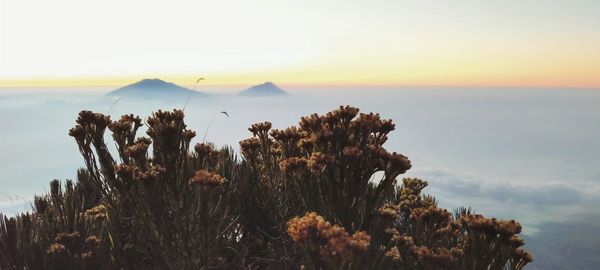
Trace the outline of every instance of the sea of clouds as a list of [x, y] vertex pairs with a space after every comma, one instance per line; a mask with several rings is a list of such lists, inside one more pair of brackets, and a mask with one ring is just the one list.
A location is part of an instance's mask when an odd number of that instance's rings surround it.
[[[392, 118], [397, 125], [385, 148], [405, 154], [411, 159], [413, 167], [405, 176], [424, 178], [431, 185], [425, 190], [439, 199], [441, 206], [452, 209], [462, 206], [470, 206], [478, 213], [507, 219], [514, 218], [522, 223], [526, 234], [534, 236], [547, 224], [566, 224], [582, 216], [600, 217], [600, 210], [596, 207], [600, 201], [600, 91], [568, 89], [358, 88], [342, 89], [296, 88], [286, 97], [241, 97], [231, 93], [215, 93], [208, 98], [192, 97], [186, 109], [186, 124], [198, 134], [193, 143], [205, 137], [218, 146], [230, 145], [237, 149], [239, 141], [251, 136], [247, 129], [254, 122], [271, 121], [275, 129], [297, 124], [300, 117], [313, 113], [325, 113], [341, 105], [349, 104], [360, 108], [362, 112], [378, 112], [385, 118]], [[153, 110], [183, 108], [185, 100], [168, 104], [160, 101], [115, 100], [104, 96], [108, 89], [48, 89], [44, 90], [0, 89], [0, 212], [11, 214], [28, 209], [32, 196], [46, 191], [50, 179], [75, 179], [76, 169], [84, 165], [73, 139], [67, 135], [81, 109], [86, 109], [109, 114], [116, 120], [121, 114], [132, 113], [146, 118]], [[208, 132], [206, 126], [217, 115]], [[218, 114], [227, 110], [230, 118]]]

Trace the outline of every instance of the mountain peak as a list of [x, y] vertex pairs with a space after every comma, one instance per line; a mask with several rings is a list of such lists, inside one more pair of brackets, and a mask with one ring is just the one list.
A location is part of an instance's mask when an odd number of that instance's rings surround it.
[[[188, 96], [194, 91], [187, 88], [182, 87], [170, 82], [167, 82], [157, 78], [152, 78], [154, 79], [147, 78], [120, 88], [110, 92], [106, 95], [131, 98], [136, 99], [180, 99]], [[195, 91], [197, 93], [195, 94], [206, 95], [205, 93]]]
[[287, 93], [276, 85], [274, 83], [267, 81], [262, 84], [256, 85], [249, 88], [239, 93], [239, 95], [246, 96], [273, 96], [286, 95]]
[[173, 86], [180, 87], [172, 83], [168, 82], [167, 82], [157, 78], [149, 79], [143, 79], [135, 83], [126, 86], [121, 88], [143, 87], [154, 88], [173, 87]]

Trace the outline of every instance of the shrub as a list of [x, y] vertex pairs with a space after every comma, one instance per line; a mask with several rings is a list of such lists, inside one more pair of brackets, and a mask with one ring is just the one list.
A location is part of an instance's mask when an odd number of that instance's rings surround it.
[[[411, 164], [407, 156], [386, 150], [383, 146], [395, 127], [391, 120], [384, 120], [377, 114], [360, 114], [357, 108], [346, 106], [323, 115], [315, 114], [302, 118], [298, 126], [282, 130], [272, 129], [269, 122], [254, 124], [249, 129], [253, 137], [240, 142], [241, 161], [229, 146], [216, 150], [212, 144], [200, 143], [189, 149], [196, 132], [186, 129], [183, 111], [156, 111], [147, 120], [147, 137], [136, 137], [143, 120], [132, 115], [124, 115], [117, 122], [102, 114], [82, 111], [69, 134], [75, 139], [87, 167], [78, 171], [76, 184], [68, 180], [63, 187], [58, 180], [51, 181], [49, 194], [35, 198], [32, 212], [12, 217], [0, 217], [0, 269], [491, 269], [521, 269], [533, 259], [522, 247], [524, 243], [518, 235], [522, 228], [517, 222], [489, 219], [462, 208], [452, 213], [439, 207], [433, 197], [421, 194], [428, 182], [405, 177], [399, 185], [398, 176], [410, 169]], [[110, 130], [116, 147], [116, 158], [111, 153], [104, 139], [106, 129]], [[382, 172], [381, 179], [372, 180], [376, 172]]]

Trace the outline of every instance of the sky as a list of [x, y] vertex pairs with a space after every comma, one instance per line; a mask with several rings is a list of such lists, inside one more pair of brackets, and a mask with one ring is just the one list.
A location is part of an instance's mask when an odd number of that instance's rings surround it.
[[94, 1], [68, 0], [0, 0], [0, 87], [41, 86], [97, 86], [120, 85], [144, 78], [161, 78], [181, 84], [192, 84], [198, 76], [206, 77], [208, 85], [241, 85], [272, 81], [285, 85], [380, 85], [560, 87], [600, 87], [600, 0], [558, 1], [554, 0], [424, 1], [387, 0], [373, 1], [346, 0], [342, 1], [323, 0], [191, 1], [114, 0]]

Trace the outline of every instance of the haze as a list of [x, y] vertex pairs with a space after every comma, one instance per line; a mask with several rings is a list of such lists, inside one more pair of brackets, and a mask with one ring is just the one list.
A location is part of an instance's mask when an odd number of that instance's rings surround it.
[[407, 85], [593, 87], [600, 86], [600, 2], [595, 0], [425, 1], [386, 0], [374, 2], [358, 1], [181, 1], [121, 1], [111, 0], [95, 2], [70, 0], [42, 1], [23, 0], [17, 1], [0, 0], [0, 86], [40, 86], [107, 85], [118, 86], [145, 77], [159, 77], [189, 86], [199, 75], [210, 77], [208, 84], [249, 85], [271, 80], [283, 85]]

